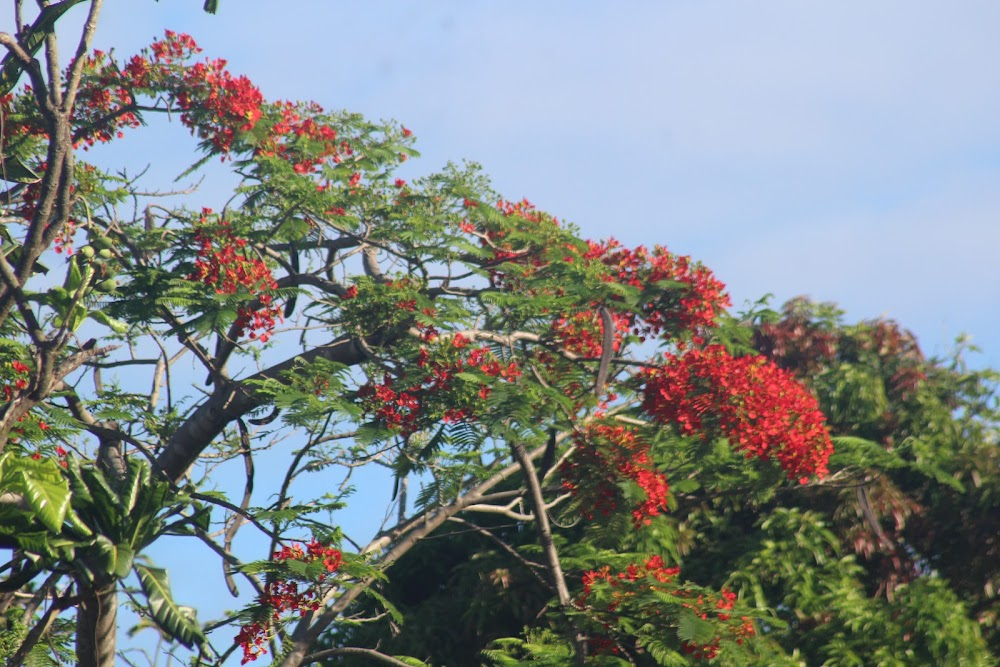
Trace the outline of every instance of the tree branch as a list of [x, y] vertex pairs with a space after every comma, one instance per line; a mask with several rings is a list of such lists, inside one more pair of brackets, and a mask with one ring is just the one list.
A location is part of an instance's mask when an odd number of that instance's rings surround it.
[[252, 389], [253, 382], [272, 379], [280, 379], [284, 372], [292, 369], [300, 360], [307, 363], [320, 358], [350, 366], [358, 364], [366, 358], [366, 354], [352, 337], [342, 337], [326, 345], [318, 347], [284, 361], [254, 375], [241, 382], [226, 379], [174, 432], [157, 459], [158, 465], [171, 480], [179, 480], [214, 438], [222, 432], [226, 425], [265, 403], [265, 399]]
[[[415, 517], [407, 523], [408, 528], [402, 538], [377, 561], [383, 569], [387, 569], [421, 540], [436, 530], [450, 518], [462, 512], [469, 506], [482, 501], [489, 490], [516, 474], [521, 466], [515, 462], [499, 470], [493, 476], [470, 489], [466, 494], [447, 505], [429, 510], [419, 517]], [[291, 637], [292, 648], [281, 663], [281, 667], [298, 667], [319, 635], [375, 581], [374, 576], [361, 580], [342, 593], [329, 608], [320, 613], [310, 612], [299, 623]], [[545, 447], [540, 447], [527, 454], [532, 459], [542, 455]], [[368, 553], [374, 550], [373, 545], [381, 540], [376, 540], [362, 551]], [[337, 591], [331, 591], [324, 602], [332, 600]]]
[[300, 664], [308, 664], [329, 657], [345, 655], [357, 655], [367, 657], [379, 662], [390, 665], [400, 667], [410, 667], [410, 663], [403, 662], [393, 657], [379, 652], [373, 649], [360, 648], [356, 647], [342, 647], [323, 650], [303, 657]]

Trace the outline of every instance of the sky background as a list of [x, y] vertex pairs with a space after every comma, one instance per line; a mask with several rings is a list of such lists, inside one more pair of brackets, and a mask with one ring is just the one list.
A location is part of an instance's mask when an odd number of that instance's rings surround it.
[[[248, 75], [269, 99], [313, 99], [329, 109], [346, 108], [373, 118], [395, 118], [414, 131], [423, 157], [405, 164], [406, 178], [438, 170], [449, 161], [478, 161], [507, 199], [526, 198], [594, 238], [614, 236], [628, 245], [660, 244], [703, 261], [727, 284], [737, 306], [772, 292], [775, 306], [800, 293], [842, 305], [849, 321], [889, 316], [915, 332], [928, 354], [946, 355], [958, 334], [967, 333], [984, 352], [970, 359], [974, 366], [1000, 366], [1000, 2], [934, 2], [921, 0], [698, 2], [477, 1], [377, 2], [222, 0], [216, 17], [201, 12], [201, 0], [107, 0], [95, 45], [125, 59], [168, 28], [193, 35], [208, 56], [228, 58], [233, 73]], [[134, 135], [107, 150], [107, 160], [127, 159], [138, 169], [152, 162], [151, 179], [171, 177], [193, 161], [195, 144], [179, 126]], [[197, 568], [182, 549], [166, 550], [156, 560], [171, 566], [178, 598], [199, 604], [203, 619], [240, 603], [200, 587], [219, 580], [217, 563]], [[221, 205], [224, 183], [208, 179], [205, 205]]]
[[235, 73], [246, 73], [270, 99], [312, 99], [325, 106], [399, 120], [415, 132], [423, 158], [406, 166], [411, 175], [437, 170], [450, 160], [479, 161], [506, 198], [526, 198], [595, 238], [613, 235], [627, 244], [660, 244], [703, 261], [728, 285], [737, 306], [771, 292], [777, 305], [799, 293], [842, 305], [851, 321], [888, 315], [914, 331], [929, 354], [946, 354], [962, 332], [985, 351], [973, 364], [1000, 366], [1000, 10], [997, 1], [764, 2], [468, 2], [402, 2], [354, 3], [300, 0], [279, 6], [270, 0], [222, 0], [216, 17], [202, 13], [196, 0], [172, 0], [156, 3], [108, 0], [96, 43], [127, 57], [167, 27], [192, 34], [209, 57], [226, 57]]

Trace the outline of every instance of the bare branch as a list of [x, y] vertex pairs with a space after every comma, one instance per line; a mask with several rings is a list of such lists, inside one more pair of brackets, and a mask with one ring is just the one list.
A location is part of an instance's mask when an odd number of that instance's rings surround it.
[[[85, 57], [89, 49], [94, 34], [97, 28], [97, 20], [103, 4], [103, 0], [91, 0], [91, 7], [78, 43], [75, 56], [66, 84], [66, 92], [62, 108], [64, 113], [69, 114], [73, 109], [82, 76]], [[52, 85], [55, 89], [55, 80]]]
[[345, 655], [354, 655], [367, 657], [381, 663], [399, 667], [409, 667], [409, 663], [403, 662], [393, 657], [379, 652], [373, 649], [360, 648], [356, 647], [342, 647], [323, 650], [317, 652], [303, 657], [300, 664], [307, 664], [318, 661], [324, 658]]

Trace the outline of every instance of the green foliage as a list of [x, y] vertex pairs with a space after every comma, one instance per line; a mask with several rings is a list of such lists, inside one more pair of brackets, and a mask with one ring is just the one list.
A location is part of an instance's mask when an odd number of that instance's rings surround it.
[[[846, 324], [837, 308], [796, 299], [777, 314], [762, 300], [741, 316], [728, 315], [723, 287], [699, 262], [666, 251], [586, 241], [571, 224], [495, 192], [474, 163], [406, 181], [396, 172], [416, 151], [409, 129], [303, 103], [267, 102], [253, 84], [213, 58], [201, 61], [190, 37], [169, 33], [136, 58], [78, 54], [80, 88], [60, 95], [16, 87], [24, 66], [8, 54], [2, 65], [6, 202], [0, 300], [0, 546], [12, 549], [0, 595], [0, 652], [11, 657], [42, 622], [54, 621], [27, 653], [31, 664], [65, 658], [71, 622], [57, 614], [43, 621], [38, 609], [75, 612], [83, 625], [102, 613], [78, 601], [131, 580], [134, 605], [167, 641], [190, 650], [197, 665], [222, 664], [237, 650], [247, 662], [268, 653], [291, 667], [323, 648], [370, 648], [322, 660], [329, 665], [359, 665], [376, 651], [413, 665], [688, 665], [881, 665], [996, 664], [1000, 578], [997, 374], [968, 370], [961, 351], [950, 359], [925, 359], [912, 335], [888, 321]], [[109, 140], [161, 113], [176, 117], [196, 137], [199, 153], [185, 177], [219, 158], [238, 180], [222, 211], [208, 210], [196, 189], [163, 197], [139, 180], [66, 158], [77, 147]], [[254, 591], [207, 628], [171, 595], [168, 573], [149, 562], [150, 547], [167, 534], [207, 548], [192, 559], [221, 558], [224, 582], [235, 595], [237, 575]], [[804, 475], [794, 475], [783, 453], [796, 435], [757, 414], [795, 393], [797, 426], [815, 416]], [[653, 373], [686, 372], [682, 359], [707, 349], [742, 371], [694, 378], [679, 396], [653, 388]], [[17, 38], [33, 55], [77, 0], [40, 5], [35, 22]], [[337, 524], [358, 506], [384, 520], [351, 537]], [[836, 449], [825, 475], [827, 442], [815, 401], [826, 415]], [[76, 86], [72, 69], [45, 85]], [[720, 391], [759, 373], [743, 393]], [[757, 431], [723, 428], [725, 418]], [[47, 108], [73, 98], [73, 110]]]
[[174, 602], [170, 591], [169, 578], [165, 569], [136, 565], [136, 571], [152, 617], [159, 627], [171, 638], [186, 646], [205, 642], [206, 638], [190, 609], [178, 605]]

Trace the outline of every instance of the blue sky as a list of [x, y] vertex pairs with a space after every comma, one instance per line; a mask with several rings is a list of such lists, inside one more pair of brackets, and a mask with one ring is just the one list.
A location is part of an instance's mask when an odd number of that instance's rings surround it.
[[618, 3], [579, 2], [406, 2], [352, 3], [301, 0], [281, 7], [259, 0], [222, 0], [218, 16], [204, 15], [195, 0], [149, 3], [109, 0], [97, 42], [127, 56], [167, 27], [191, 33], [211, 57], [227, 57], [234, 71], [248, 74], [270, 98], [313, 99], [330, 108], [347, 108], [377, 118], [396, 118], [415, 131], [424, 157], [410, 165], [411, 173], [427, 173], [454, 159], [480, 162], [508, 198], [526, 197], [595, 238], [614, 235], [628, 244], [659, 243], [704, 261], [727, 283], [737, 304], [772, 292], [779, 302], [798, 293], [840, 303], [851, 319], [891, 316], [916, 332], [928, 353], [944, 353], [963, 331], [985, 350], [975, 365], [1000, 365], [1000, 122], [1000, 4], [993, 2], [652, 2]]
[[[192, 34], [210, 57], [225, 57], [235, 73], [248, 74], [270, 99], [314, 99], [323, 105], [401, 121], [415, 132], [423, 157], [406, 164], [409, 176], [436, 170], [450, 160], [479, 161], [505, 197], [525, 197], [594, 238], [613, 235], [629, 245], [658, 243], [701, 260], [725, 280], [737, 304], [773, 292], [776, 305], [798, 293], [841, 304], [852, 320], [888, 315], [915, 331], [929, 354], [944, 354], [963, 331], [984, 350], [972, 363], [1000, 368], [1000, 38], [1000, 2], [907, 0], [806, 2], [787, 0], [604, 3], [583, 1], [507, 2], [369, 2], [221, 0], [217, 17], [203, 14], [200, 0], [108, 0], [95, 45], [127, 57], [167, 28]], [[170, 177], [193, 160], [194, 142], [178, 129], [133, 134], [116, 155]], [[165, 551], [157, 560], [175, 564], [180, 597], [218, 609], [239, 606], [199, 587], [206, 576], [184, 553]], [[220, 579], [213, 561], [207, 578]]]

